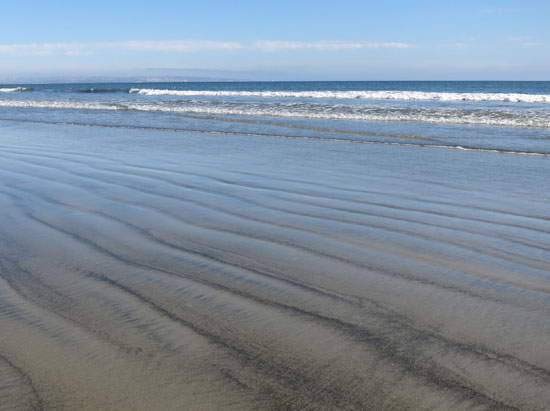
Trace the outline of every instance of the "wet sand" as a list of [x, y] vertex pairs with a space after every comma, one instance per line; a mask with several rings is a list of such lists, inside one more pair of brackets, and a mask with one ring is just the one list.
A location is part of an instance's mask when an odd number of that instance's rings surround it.
[[176, 133], [5, 122], [0, 130], [0, 410], [177, 410], [211, 410], [550, 409], [550, 206], [550, 159], [495, 153], [473, 153], [429, 148], [358, 145], [334, 142], [302, 142], [196, 133]]

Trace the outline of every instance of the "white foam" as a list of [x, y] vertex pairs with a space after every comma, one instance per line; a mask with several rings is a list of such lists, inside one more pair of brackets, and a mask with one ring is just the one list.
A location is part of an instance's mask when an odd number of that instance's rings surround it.
[[388, 110], [377, 110], [346, 107], [352, 110], [345, 110], [346, 106], [320, 105], [307, 105], [299, 107], [294, 104], [235, 104], [231, 105], [223, 104], [205, 104], [199, 101], [174, 105], [160, 105], [155, 103], [139, 104], [126, 102], [125, 104], [108, 104], [96, 102], [52, 101], [10, 100], [0, 100], [0, 107], [67, 109], [107, 110], [130, 110], [158, 112], [189, 113], [207, 115], [226, 115], [324, 119], [388, 122], [416, 122], [446, 124], [483, 125], [517, 127], [550, 128], [550, 115], [541, 113], [537, 114], [532, 113], [522, 115], [505, 112], [492, 111], [468, 112], [456, 109], [450, 110], [425, 110], [419, 109], [412, 111]]
[[66, 101], [43, 101], [21, 100], [0, 100], [0, 107], [30, 108], [66, 109], [82, 109], [105, 110], [116, 110], [122, 108], [115, 105], [92, 103], [81, 103]]
[[16, 87], [12, 88], [0, 88], [0, 92], [12, 92], [23, 91], [30, 90], [29, 88], [23, 87]]
[[438, 112], [424, 112], [420, 111], [412, 113], [394, 112], [375, 113], [363, 112], [311, 111], [304, 111], [292, 109], [281, 109], [275, 110], [255, 108], [239, 108], [192, 106], [186, 106], [181, 108], [163, 108], [162, 111], [168, 111], [215, 115], [259, 116], [322, 119], [349, 120], [384, 122], [415, 122], [447, 124], [482, 125], [518, 127], [550, 128], [550, 117], [496, 117], [492, 113], [461, 116], [460, 112], [449, 114]]
[[253, 97], [276, 98], [301, 98], [350, 99], [391, 100], [416, 100], [439, 101], [483, 101], [525, 103], [550, 103], [550, 95], [545, 95], [514, 93], [462, 93], [440, 92], [402, 91], [291, 91], [234, 91], [212, 90], [180, 90], [158, 89], [146, 89], [132, 88], [128, 92], [138, 94], [154, 96], [168, 95], [177, 96], [198, 96], [221, 97]]

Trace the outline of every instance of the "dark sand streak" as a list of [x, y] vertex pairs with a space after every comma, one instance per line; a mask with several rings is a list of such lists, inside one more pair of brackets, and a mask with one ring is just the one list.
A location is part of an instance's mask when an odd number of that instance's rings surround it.
[[[467, 290], [451, 284], [446, 284], [436, 281], [389, 269], [381, 265], [368, 264], [357, 262], [331, 254], [323, 253], [301, 245], [292, 243], [278, 241], [274, 239], [265, 239], [261, 238], [256, 235], [249, 235], [246, 237], [281, 245], [297, 249], [313, 255], [329, 259], [359, 268], [401, 279], [452, 291], [472, 297], [484, 300], [495, 298], [496, 296], [489, 297], [477, 291]], [[186, 223], [202, 227], [171, 213], [165, 213]], [[315, 290], [318, 287], [313, 287], [308, 284], [292, 282], [292, 279], [287, 280], [293, 284], [300, 284], [300, 286]], [[151, 192], [147, 190], [140, 190], [131, 186], [120, 185], [122, 186], [158, 196], [157, 192]], [[229, 230], [222, 230], [217, 227], [216, 231], [225, 232], [236, 235], [242, 236], [241, 233]], [[270, 224], [264, 220], [248, 217], [249, 220]], [[180, 201], [188, 201], [176, 196], [169, 196], [167, 195], [163, 197], [173, 198]], [[295, 229], [294, 227], [289, 225], [277, 224], [279, 226], [284, 228]], [[255, 270], [255, 273], [262, 275], [269, 275], [265, 271]], [[494, 301], [513, 303], [513, 301], [508, 301], [500, 299]], [[236, 213], [235, 216], [243, 218], [241, 214]], [[208, 259], [214, 259], [213, 255], [208, 255]], [[28, 175], [35, 178], [41, 178], [31, 174]], [[541, 296], [546, 299], [548, 295], [544, 294]], [[480, 285], [479, 280], [476, 279], [477, 286]], [[152, 210], [159, 212], [157, 208], [152, 208]], [[359, 299], [357, 295], [350, 298]], [[206, 207], [202, 202], [197, 204]], [[115, 184], [110, 182], [106, 181], [107, 184]], [[315, 231], [310, 233], [318, 235]], [[281, 281], [281, 276], [276, 278]], [[90, 177], [80, 176], [86, 179]], [[493, 284], [489, 280], [487, 284]], [[216, 209], [213, 206], [208, 208]], [[463, 272], [462, 275], [468, 276]], [[194, 242], [196, 244], [202, 245], [202, 244]], [[248, 271], [251, 268], [247, 267]], [[310, 232], [305, 230], [300, 230], [303, 231]], [[328, 292], [323, 293], [328, 294]]]
[[[207, 281], [184, 276], [205, 285], [238, 295], [275, 308], [309, 317], [319, 322], [330, 326], [351, 336], [360, 343], [365, 343], [376, 350], [382, 358], [399, 364], [405, 371], [409, 372], [417, 378], [425, 378], [426, 384], [435, 386], [442, 390], [451, 390], [459, 394], [462, 399], [467, 400], [473, 399], [486, 404], [488, 409], [517, 410], [474, 389], [463, 383], [448, 371], [436, 368], [431, 363], [420, 363], [416, 358], [403, 355], [401, 348], [390, 341], [367, 330], [334, 318], [326, 317], [294, 307], [258, 298], [247, 293]], [[216, 344], [228, 349], [246, 364], [253, 363], [256, 368], [263, 371], [268, 371], [277, 377], [283, 378], [289, 374], [289, 369], [281, 369], [281, 363], [274, 369], [273, 361], [261, 360], [219, 336], [211, 334], [196, 324], [185, 320], [149, 300], [139, 292], [124, 285], [102, 274], [88, 272], [87, 275], [98, 280], [103, 281], [124, 291], [139, 299], [155, 310], [170, 319], [196, 332]], [[38, 218], [29, 213], [29, 218], [85, 244], [98, 251], [126, 264], [178, 277], [183, 274], [129, 260], [122, 257], [77, 234], [63, 230]], [[513, 365], [523, 372], [535, 371], [535, 376], [540, 375], [545, 381], [550, 375], [550, 371], [537, 367], [514, 358], [497, 354], [497, 359], [511, 359]], [[296, 384], [310, 386], [316, 386], [315, 381], [310, 381], [312, 375], [300, 375], [294, 369], [292, 380], [285, 382], [291, 385]], [[329, 399], [337, 398], [332, 402], [336, 405], [344, 401], [345, 394], [338, 392], [337, 388], [332, 388]], [[461, 350], [471, 353], [474, 347], [462, 346]], [[487, 360], [495, 360], [494, 355], [485, 355]], [[453, 349], [458, 344], [452, 342]]]
[[[457, 287], [452, 287], [451, 290], [456, 292], [463, 293], [464, 291], [460, 289], [455, 288]], [[446, 288], [448, 287], [444, 287], [442, 288]], [[436, 285], [437, 287], [437, 284]]]
[[[142, 229], [123, 220], [102, 212], [95, 211], [93, 214], [125, 224], [141, 232], [147, 234], [149, 238], [153, 238], [161, 244], [173, 247], [179, 251], [185, 251], [191, 254], [199, 256], [207, 260], [215, 261], [223, 264], [241, 269], [248, 272], [267, 277], [274, 280], [318, 294], [332, 299], [339, 300], [355, 305], [361, 305], [361, 298], [356, 296], [345, 295], [310, 285], [287, 278], [276, 276], [266, 271], [255, 269], [242, 265], [227, 262], [212, 255], [180, 247], [154, 237], [149, 231]], [[70, 207], [70, 205], [26, 189], [9, 185], [5, 185], [13, 190], [31, 194], [35, 197], [52, 204], [60, 205], [66, 207]], [[131, 203], [120, 203], [125, 204], [146, 209], [150, 209], [161, 214], [163, 212], [159, 209]], [[175, 219], [197, 227], [203, 228], [203, 226], [197, 224], [193, 224], [187, 220], [182, 218], [178, 218], [169, 213], [164, 213]], [[219, 231], [242, 236], [242, 233], [235, 231], [216, 229]], [[21, 199], [12, 194], [0, 189], [0, 192], [11, 197], [16, 200]], [[289, 243], [278, 242], [271, 239], [271, 243], [289, 246]], [[187, 241], [201, 246], [205, 245], [192, 240]], [[101, 197], [113, 202], [120, 202], [107, 197]], [[303, 248], [304, 252], [310, 249]], [[320, 254], [321, 255], [327, 257], [329, 255]]]
[[[545, 345], [550, 329], [547, 319], [550, 297], [546, 287], [549, 233], [544, 208], [512, 209], [513, 201], [490, 210], [482, 195], [465, 204], [417, 198], [410, 192], [384, 192], [375, 180], [339, 188], [329, 181], [300, 181], [261, 172], [262, 167], [220, 163], [205, 157], [200, 164], [186, 163], [184, 151], [167, 162], [152, 158], [133, 165], [122, 152], [120, 161], [76, 150], [71, 154], [36, 148], [0, 150], [0, 327], [7, 332], [0, 335], [0, 389], [10, 405], [27, 402], [27, 409], [133, 409], [278, 410], [483, 409], [490, 410], [545, 409], [550, 399], [550, 364]], [[109, 131], [94, 129], [94, 133], [133, 133], [116, 128]], [[452, 186], [445, 191], [462, 197]], [[4, 395], [2, 384], [12, 384]], [[479, 221], [491, 229], [474, 226]]]
[[[296, 307], [286, 305], [260, 298], [233, 288], [227, 287], [202, 279], [194, 278], [183, 274], [168, 271], [161, 268], [134, 262], [112, 253], [96, 244], [73, 233], [65, 231], [36, 218], [30, 214], [29, 217], [71, 236], [76, 239], [89, 245], [95, 249], [127, 264], [135, 265], [172, 275], [181, 276], [214, 288], [218, 288], [255, 301], [262, 304], [268, 305], [297, 314], [309, 316], [351, 336], [360, 342], [365, 342], [381, 351], [392, 361], [402, 362], [406, 361], [411, 362], [410, 358], [403, 359], [394, 357], [396, 353], [403, 353], [403, 347], [379, 337], [365, 329], [338, 319], [324, 316], [317, 313], [306, 311]], [[446, 345], [448, 349], [453, 349], [464, 353], [473, 354], [484, 357], [485, 361], [493, 362], [495, 361], [504, 362], [520, 371], [530, 373], [544, 380], [550, 376], [549, 371], [504, 354], [483, 350], [479, 350], [474, 347], [461, 344], [455, 341], [450, 341], [432, 334], [419, 334], [419, 330], [415, 330], [409, 324], [399, 322], [398, 327], [404, 327], [417, 333], [413, 340], [422, 340], [435, 339]], [[431, 382], [437, 381], [441, 385], [445, 380], [442, 375], [425, 376]], [[410, 372], [424, 368], [414, 361], [414, 364], [407, 364], [405, 368]], [[188, 253], [195, 252], [163, 242], [163, 244]], [[130, 224], [133, 229], [144, 234], [144, 231]], [[447, 381], [445, 387], [450, 388], [453, 384]], [[462, 391], [468, 387], [461, 387]], [[100, 280], [105, 280], [101, 276]]]
[[[179, 201], [188, 202], [237, 217], [290, 229], [310, 233], [314, 235], [321, 235], [316, 231], [312, 231], [302, 227], [297, 227], [279, 222], [275, 223], [268, 220], [255, 218], [249, 215], [245, 216], [237, 212], [230, 212], [222, 208], [216, 207], [209, 203], [193, 200], [180, 196], [165, 194], [161, 194], [156, 191], [149, 190], [133, 185], [123, 184], [119, 182], [111, 180], [103, 180], [96, 177], [93, 181], [102, 181], [103, 183], [115, 185], [144, 193], [171, 199]], [[319, 217], [306, 213], [301, 213], [294, 211], [289, 214], [295, 214], [322, 221], [328, 220], [346, 224], [356, 225], [379, 229], [386, 231], [391, 231], [402, 234], [431, 241], [433, 238], [409, 230], [397, 229], [373, 223], [371, 224], [362, 223], [355, 220], [346, 220], [331, 218], [328, 216]], [[359, 264], [350, 261], [340, 257], [318, 252], [302, 246], [289, 243], [282, 243], [280, 244], [298, 248], [304, 251], [322, 256], [331, 258], [373, 271], [384, 272], [391, 275], [404, 276], [400, 273], [389, 272], [385, 267], [378, 266]], [[91, 177], [81, 173], [75, 173], [62, 168], [39, 164], [35, 164], [36, 166], [54, 169], [64, 172], [70, 175], [76, 175], [82, 178], [91, 179]], [[486, 254], [479, 250], [471, 247], [466, 247], [462, 244], [450, 240], [449, 244], [456, 247], [469, 249], [480, 254]], [[267, 206], [263, 203], [251, 202], [253, 204], [265, 208], [270, 208], [285, 213], [289, 213], [289, 211], [281, 208]], [[514, 263], [518, 262], [508, 259], [500, 253], [494, 257]], [[231, 198], [235, 198], [240, 201], [249, 201], [238, 197], [228, 196]], [[415, 278], [414, 281], [427, 281], [426, 279]], [[208, 194], [218, 195], [218, 193], [208, 191]], [[183, 187], [194, 190], [194, 186], [188, 187]], [[27, 174], [32, 177], [41, 178], [31, 174]], [[511, 283], [511, 287], [518, 284]], [[253, 236], [252, 234], [252, 238], [262, 239]], [[358, 210], [356, 213], [361, 214]], [[270, 238], [268, 241], [273, 242]], [[428, 284], [433, 284], [428, 281]], [[239, 233], [233, 233], [239, 235]], [[538, 267], [532, 267], [538, 269]]]
[[[163, 316], [191, 330], [204, 337], [210, 342], [228, 350], [245, 365], [252, 364], [255, 368], [263, 373], [267, 372], [272, 376], [282, 380], [290, 387], [295, 386], [309, 386], [311, 391], [317, 384], [313, 375], [300, 375], [299, 370], [287, 368], [282, 364], [270, 359], [261, 358], [245, 349], [237, 346], [231, 341], [216, 334], [211, 333], [196, 323], [185, 320], [150, 300], [138, 291], [112, 279], [103, 274], [87, 271], [86, 276], [111, 285], [133, 296]], [[127, 265], [148, 269], [159, 273], [188, 278], [206, 285], [239, 295], [266, 304], [266, 302], [241, 292], [206, 281], [193, 278], [159, 268], [139, 263], [123, 258], [96, 244], [76, 234], [63, 230], [28, 213], [29, 218], [45, 226], [65, 234], [75, 240], [84, 243], [100, 253], [105, 254]], [[322, 402], [326, 406], [328, 401], [337, 407], [343, 403], [350, 404], [346, 397], [349, 397], [349, 392], [347, 395], [339, 391], [340, 387], [333, 387], [324, 391]], [[492, 403], [499, 404], [480, 394], [468, 391], [468, 398], [475, 396]], [[298, 312], [294, 307], [286, 307], [276, 303], [270, 305]], [[277, 396], [277, 392], [272, 392], [267, 386], [263, 389], [270, 391], [271, 396]], [[283, 402], [274, 408], [284, 407]], [[244, 382], [240, 381], [241, 386], [247, 386]], [[360, 407], [361, 403], [357, 402], [355, 406]], [[319, 392], [319, 388], [314, 391]]]
[[[504, 238], [486, 233], [454, 227], [449, 227], [438, 224], [415, 220], [410, 218], [383, 215], [365, 210], [353, 210], [348, 208], [332, 206], [300, 200], [300, 203], [323, 209], [361, 215], [366, 215], [379, 218], [407, 222], [464, 232], [501, 239], [514, 243], [521, 244], [526, 247], [535, 248], [544, 251], [550, 250], [548, 247], [543, 247], [514, 239]], [[196, 186], [178, 183], [171, 180], [157, 177], [138, 175], [137, 176], [150, 179], [155, 179], [176, 186], [184, 188], [203, 192], [214, 195], [227, 195], [229, 194], [207, 189]], [[363, 225], [384, 230], [390, 230], [387, 226], [372, 224], [366, 224], [356, 221], [351, 221], [344, 219], [338, 219], [328, 216], [317, 217], [311, 214], [298, 213], [296, 210], [292, 213], [302, 216], [357, 225]], [[232, 196], [228, 196], [235, 199], [265, 208], [271, 209], [282, 212], [290, 212], [284, 208], [271, 206], [264, 203], [254, 202], [247, 198]], [[433, 237], [419, 235], [414, 231], [393, 229], [389, 231], [410, 235], [429, 240]], [[361, 201], [355, 201], [359, 203], [394, 209], [393, 205]], [[452, 242], [448, 243], [455, 246], [469, 249], [475, 252], [484, 252], [477, 248], [467, 247], [464, 243]], [[446, 216], [452, 218], [457, 218], [461, 220], [479, 221], [491, 224], [497, 224], [497, 223], [480, 219], [476, 220], [462, 216], [458, 217], [454, 217]], [[511, 262], [515, 262], [505, 257], [511, 252], [503, 253], [497, 251], [496, 257]], [[424, 210], [399, 208], [399, 211], [415, 212], [424, 213]], [[283, 191], [302, 196], [312, 197], [310, 194], [292, 192], [285, 190]], [[128, 176], [133, 175], [110, 170], [100, 169], [92, 167], [101, 171], [108, 171], [114, 173], [119, 173]], [[274, 191], [278, 191], [272, 188], [250, 187], [263, 190]], [[62, 168], [54, 168], [72, 174], [69, 170]], [[532, 228], [523, 226], [513, 225], [515, 227], [528, 229]], [[51, 167], [43, 164], [30, 163], [38, 166]], [[521, 259], [522, 254], [514, 254]], [[136, 188], [133, 186], [124, 185], [128, 188]], [[344, 200], [339, 199], [338, 202], [344, 202]], [[541, 230], [546, 235], [547, 231]], [[334, 200], [334, 199], [323, 197], [319, 197]], [[202, 175], [196, 175], [200, 177], [205, 177]]]
[[[266, 304], [280, 309], [292, 311], [299, 314], [312, 316], [317, 320], [322, 320], [328, 323], [336, 320], [335, 328], [346, 331], [354, 337], [363, 334], [368, 330], [360, 329], [357, 325], [344, 322], [339, 319], [329, 318], [320, 314], [261, 298], [233, 287], [229, 287], [198, 277], [170, 271], [154, 266], [145, 265], [144, 267], [165, 273], [183, 277], [211, 287], [230, 292], [242, 297], [250, 299], [262, 304]], [[503, 361], [523, 372], [531, 372], [544, 379], [550, 377], [550, 370], [534, 365], [511, 356], [485, 349], [481, 347], [475, 347], [446, 339], [439, 335], [428, 333], [424, 330], [413, 329], [417, 335], [416, 340], [435, 339], [443, 343], [450, 349], [458, 349], [462, 352], [474, 353], [492, 361], [496, 359]], [[114, 217], [102, 212], [95, 212], [94, 214], [125, 225], [148, 239], [175, 250], [180, 251], [192, 256], [198, 256], [210, 261], [256, 274], [264, 275], [269, 274], [248, 268], [244, 266], [230, 263], [206, 253], [201, 253], [164, 240], [153, 234], [148, 230], [144, 229], [119, 218]], [[411, 321], [401, 315], [401, 320], [397, 322], [397, 327], [412, 330]], [[391, 312], [384, 313], [369, 313], [375, 315], [382, 316], [385, 321], [395, 321], [396, 313]], [[48, 199], [49, 202], [67, 207], [69, 205]], [[79, 241], [84, 241], [89, 244], [88, 240], [79, 237]], [[322, 296], [334, 298], [329, 293]], [[354, 304], [348, 300], [342, 300], [347, 303]], [[92, 243], [94, 247], [98, 247], [96, 243]], [[116, 259], [123, 259], [117, 255]], [[386, 341], [384, 345], [391, 345]], [[103, 253], [106, 249], [100, 248]], [[70, 233], [60, 230], [66, 234]], [[456, 288], [451, 290], [457, 292]], [[34, 219], [37, 217], [29, 216]], [[393, 352], [397, 351], [394, 347]], [[274, 278], [280, 278], [270, 275]]]
[[[453, 230], [488, 236], [487, 230], [475, 230], [462, 227], [458, 228], [455, 226], [437, 224], [426, 221], [421, 221], [403, 216], [398, 217], [394, 215], [390, 216], [378, 213], [372, 212], [362, 209], [360, 214], [376, 217], [383, 217], [395, 220], [421, 224], [438, 228], [443, 227]], [[147, 167], [136, 167], [123, 162], [117, 162], [103, 157], [100, 159], [109, 161], [113, 163], [124, 164], [131, 168], [159, 171], [165, 173], [206, 178], [231, 185], [236, 183], [225, 179], [215, 178], [207, 175], [187, 172], [178, 172], [164, 169]], [[356, 192], [364, 194], [381, 194], [385, 196], [390, 196], [396, 199], [407, 199], [423, 203], [438, 204], [449, 206], [451, 203], [431, 200], [428, 202], [424, 199], [420, 199], [415, 197], [400, 195], [398, 196], [378, 191], [352, 190], [344, 190], [346, 192]], [[512, 237], [499, 233], [493, 235], [510, 242], [519, 244], [544, 251], [550, 250], [550, 246], [544, 247], [531, 241], [528, 242], [516, 237]], [[470, 209], [495, 213], [506, 213], [503, 215], [513, 215], [528, 218], [540, 218], [534, 216], [515, 213], [512, 211], [505, 212], [492, 209], [468, 206], [462, 206]], [[497, 226], [508, 225], [512, 227], [521, 228], [528, 230], [537, 230], [533, 228], [501, 221], [500, 222], [468, 218], [467, 219], [471, 221], [478, 221]], [[22, 153], [28, 156], [62, 160], [78, 164], [81, 163], [60, 157]], [[361, 201], [360, 204], [372, 205], [383, 208], [396, 208], [386, 203], [377, 203]], [[262, 189], [268, 189], [275, 192], [276, 188], [239, 183], [239, 186]], [[290, 194], [313, 196], [310, 192], [305, 193], [287, 190], [278, 190]], [[428, 210], [397, 208], [397, 211], [402, 211], [424, 213]], [[451, 216], [438, 214], [442, 217], [447, 217], [451, 219], [465, 220], [465, 216]], [[286, 179], [282, 181], [300, 182], [305, 183], [302, 180]], [[337, 192], [342, 190], [333, 186], [326, 186]], [[352, 199], [346, 199], [345, 202], [358, 202]], [[98, 159], [97, 156], [79, 156]], [[320, 184], [306, 183], [315, 186], [319, 188]], [[547, 234], [549, 231], [541, 230], [537, 231]], [[99, 169], [103, 171], [111, 171], [108, 169]], [[21, 154], [18, 151], [13, 154]], [[316, 194], [314, 198], [320, 198]], [[332, 200], [332, 197], [324, 197]], [[346, 207], [343, 211], [349, 211]]]
[[[237, 185], [241, 187], [255, 188], [261, 190], [277, 191], [296, 195], [329, 200], [337, 200], [352, 203], [369, 205], [409, 212], [412, 211], [425, 214], [466, 220], [476, 221], [489, 224], [502, 225], [508, 225], [512, 227], [535, 231], [548, 234], [548, 230], [544, 230], [533, 226], [527, 226], [516, 224], [506, 221], [494, 221], [468, 216], [454, 214], [443, 210], [434, 211], [420, 208], [407, 208], [393, 203], [368, 201], [348, 198], [344, 199], [340, 196], [336, 197], [308, 191], [297, 191], [286, 188], [282, 189], [265, 186], [253, 185], [248, 183], [232, 181], [207, 175], [189, 172], [169, 170], [158, 168], [131, 166], [136, 168], [180, 175], [206, 178], [230, 185]], [[500, 214], [504, 217], [513, 216], [533, 220], [537, 223], [541, 220], [550, 221], [550, 216], [525, 214], [512, 210], [506, 210], [453, 203], [431, 200], [410, 196], [391, 194], [385, 192], [348, 189], [343, 189], [327, 185], [328, 188], [344, 192], [390, 196], [399, 200], [411, 200], [426, 204], [436, 204], [448, 207], [469, 209], [475, 211], [483, 211], [496, 214]], [[15, 151], [11, 153], [33, 157], [50, 159], [82, 165], [80, 161], [70, 160], [65, 157], [47, 156], [35, 153], [23, 153]], [[213, 194], [220, 194], [215, 191], [193, 186], [187, 186], [180, 183], [179, 185], [185, 188], [192, 188]], [[178, 184], [169, 179], [163, 179], [150, 175], [141, 176], [151, 179], [155, 179], [176, 185]], [[86, 164], [87, 167], [102, 171], [108, 171], [125, 174], [117, 171]], [[109, 161], [116, 164], [128, 164], [123, 162], [95, 156], [84, 156]], [[322, 183], [308, 183], [313, 185], [322, 187]], [[303, 181], [286, 179], [286, 181]], [[42, 164], [30, 163], [47, 167]], [[277, 178], [270, 178], [268, 180], [276, 180]]]
[[31, 404], [27, 404], [31, 410], [36, 411], [43, 411], [44, 407], [40, 396], [30, 376], [22, 369], [16, 365], [11, 361], [7, 358], [0, 354], [0, 364], [3, 362], [10, 368], [16, 372], [23, 380], [26, 385], [30, 388], [32, 395]]
[[[367, 215], [384, 219], [407, 222], [458, 231], [471, 233], [494, 238], [500, 238], [493, 235], [474, 233], [472, 231], [423, 222], [407, 218], [391, 217], [370, 212], [363, 210], [352, 210], [348, 208], [339, 207], [309, 203], [302, 200], [300, 203], [312, 206], [312, 207], [360, 215]], [[381, 225], [377, 225], [373, 223], [366, 224], [355, 220], [331, 218], [330, 216], [316, 216], [310, 213], [301, 213], [294, 210], [290, 213], [302, 216], [347, 224], [360, 225], [398, 233], [432, 241], [433, 237], [422, 235], [414, 231], [401, 229], [390, 229], [386, 226]], [[213, 195], [221, 195], [250, 204], [284, 213], [289, 213], [287, 208], [271, 206], [261, 202], [255, 202], [245, 197], [241, 197], [218, 192], [196, 186], [177, 183], [169, 180], [152, 177], [139, 176], [147, 178], [159, 180], [168, 184]], [[127, 188], [155, 195], [162, 195], [154, 191], [147, 190], [131, 185], [116, 183], [111, 180], [99, 180], [105, 183], [115, 184]], [[73, 172], [63, 168], [28, 162], [30, 164], [41, 167], [51, 168], [84, 178], [90, 178], [85, 175]], [[448, 240], [448, 244], [461, 248], [465, 248], [475, 252], [483, 253], [477, 248], [468, 247], [462, 243], [454, 242]], [[505, 257], [509, 253], [497, 253], [496, 257], [511, 262], [516, 262]], [[547, 248], [534, 246], [526, 243], [520, 243], [526, 247], [536, 248], [543, 251], [547, 251]], [[210, 205], [208, 207], [224, 213], [225, 209], [215, 208]], [[192, 201], [175, 196], [170, 196], [170, 198], [177, 198], [183, 201]], [[419, 210], [413, 209], [401, 209], [401, 211], [411, 211], [420, 212]], [[195, 202], [196, 205], [206, 206], [206, 203]], [[371, 203], [369, 204], [385, 207], [390, 207], [387, 205], [383, 205]], [[517, 242], [512, 239], [506, 240], [512, 243]], [[256, 220], [256, 221], [268, 223], [266, 220]], [[231, 214], [234, 216], [241, 216], [238, 214]], [[457, 218], [464, 219], [464, 217], [455, 217]], [[529, 229], [530, 228], [521, 226], [523, 228]], [[127, 176], [129, 174], [121, 173]], [[522, 255], [516, 255], [518, 258]]]

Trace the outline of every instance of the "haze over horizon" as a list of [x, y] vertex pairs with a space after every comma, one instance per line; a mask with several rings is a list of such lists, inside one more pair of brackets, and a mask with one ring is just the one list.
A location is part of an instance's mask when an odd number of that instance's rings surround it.
[[428, 1], [412, 4], [404, 0], [382, 5], [374, 2], [344, 1], [340, 3], [304, 1], [300, 2], [280, 1], [277, 5], [243, 1], [236, 5], [214, 0], [204, 4], [184, 4], [174, 1], [148, 3], [96, 1], [92, 4], [73, 4], [63, 1], [42, 2], [29, 0], [3, 5], [4, 16], [0, 41], [0, 81], [83, 80], [94, 78], [130, 79], [167, 78], [222, 80], [550, 80], [550, 29], [546, 21], [550, 11], [550, 4], [543, 1], [464, 1], [459, 3]]

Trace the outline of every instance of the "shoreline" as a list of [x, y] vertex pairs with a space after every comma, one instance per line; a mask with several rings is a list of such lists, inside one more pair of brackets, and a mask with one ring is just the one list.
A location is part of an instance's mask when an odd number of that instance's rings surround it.
[[22, 123], [0, 126], [0, 214], [0, 349], [0, 378], [0, 392], [5, 392], [5, 404], [50, 408], [113, 409], [423, 409], [543, 409], [550, 402], [549, 309], [550, 216], [547, 208], [550, 165], [546, 157], [494, 156], [489, 153], [374, 145], [339, 145], [336, 150], [323, 150], [328, 141], [295, 141], [190, 133], [175, 135], [164, 131], [93, 128]]

